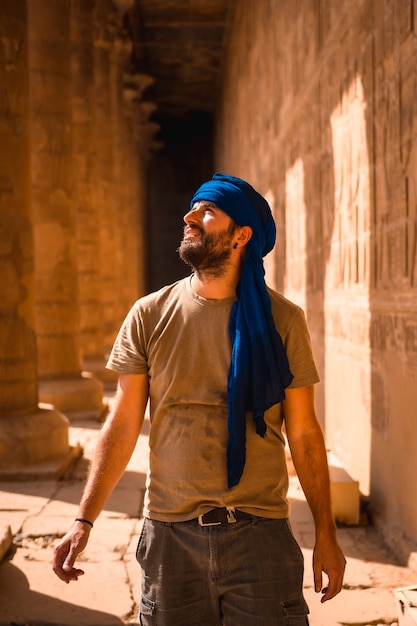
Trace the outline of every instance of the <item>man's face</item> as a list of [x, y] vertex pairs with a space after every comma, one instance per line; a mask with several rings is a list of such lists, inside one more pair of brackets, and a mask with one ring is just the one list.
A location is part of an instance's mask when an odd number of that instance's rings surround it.
[[228, 215], [211, 202], [205, 201], [200, 201], [195, 203], [191, 210], [184, 217], [185, 224], [184, 231], [184, 236], [179, 249], [180, 258], [198, 273], [208, 273], [212, 276], [219, 276], [223, 275], [232, 251], [233, 236], [237, 226]]

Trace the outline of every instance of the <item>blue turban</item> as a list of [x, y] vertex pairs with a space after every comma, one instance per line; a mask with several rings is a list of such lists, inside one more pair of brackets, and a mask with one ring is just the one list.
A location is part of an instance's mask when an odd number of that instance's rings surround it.
[[253, 234], [247, 245], [241, 277], [236, 289], [237, 301], [233, 304], [228, 331], [232, 342], [232, 354], [228, 377], [228, 425], [229, 435], [227, 451], [228, 488], [238, 484], [242, 475], [246, 458], [246, 412], [252, 412], [257, 433], [262, 437], [266, 436], [265, 410], [285, 399], [285, 389], [293, 379], [281, 338], [276, 329], [272, 314], [271, 303], [264, 277], [263, 257], [274, 248], [276, 236], [275, 224], [267, 201], [250, 185], [242, 179], [218, 173], [211, 180], [201, 185], [191, 200], [190, 207], [197, 201], [210, 201], [230, 216], [233, 221], [241, 226], [251, 226]]

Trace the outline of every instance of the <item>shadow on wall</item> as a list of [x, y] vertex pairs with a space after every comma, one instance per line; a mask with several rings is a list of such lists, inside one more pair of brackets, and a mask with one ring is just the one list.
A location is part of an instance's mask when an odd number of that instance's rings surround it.
[[[295, 139], [299, 156], [286, 166], [286, 295], [303, 305], [309, 319], [315, 353], [325, 384], [319, 403], [325, 409], [327, 443], [352, 476], [359, 480], [363, 494], [370, 497], [375, 519], [389, 542], [407, 561], [409, 546], [417, 543], [417, 502], [409, 496], [415, 489], [417, 435], [414, 427], [416, 402], [417, 352], [415, 309], [416, 305], [417, 241], [416, 211], [417, 201], [417, 138], [413, 126], [417, 117], [417, 81], [415, 69], [416, 52], [409, 38], [401, 43], [405, 52], [403, 66], [390, 74], [370, 35], [366, 42], [366, 52], [358, 59], [346, 39], [347, 68], [333, 68], [334, 75], [340, 76], [339, 82], [323, 78], [320, 84], [320, 101], [309, 103], [308, 132], [301, 126]], [[317, 128], [314, 143], [320, 153], [320, 160], [311, 150], [311, 126]]]

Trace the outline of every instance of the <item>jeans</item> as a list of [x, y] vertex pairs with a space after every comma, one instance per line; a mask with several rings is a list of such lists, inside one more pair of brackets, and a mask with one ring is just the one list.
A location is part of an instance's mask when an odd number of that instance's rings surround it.
[[308, 626], [308, 608], [302, 593], [304, 564], [301, 551], [293, 536], [287, 519], [273, 520], [253, 516], [252, 520], [218, 526], [202, 527], [195, 521], [170, 523], [145, 519], [138, 545], [136, 557], [142, 569], [142, 596], [140, 606], [140, 625], [148, 626]]

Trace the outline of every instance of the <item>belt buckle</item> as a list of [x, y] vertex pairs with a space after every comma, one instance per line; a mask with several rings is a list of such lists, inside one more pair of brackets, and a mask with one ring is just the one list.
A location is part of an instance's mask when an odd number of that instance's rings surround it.
[[203, 514], [198, 516], [198, 522], [201, 527], [207, 527], [221, 525], [222, 522], [221, 521], [213, 522], [204, 522], [204, 520], [203, 519], [205, 514]]
[[[235, 507], [226, 507], [226, 517], [228, 525], [229, 524], [238, 522], [235, 513]], [[198, 517], [198, 521], [199, 525], [203, 527], [207, 527], [221, 525], [222, 521], [205, 522], [203, 518], [207, 514], [203, 514]]]

